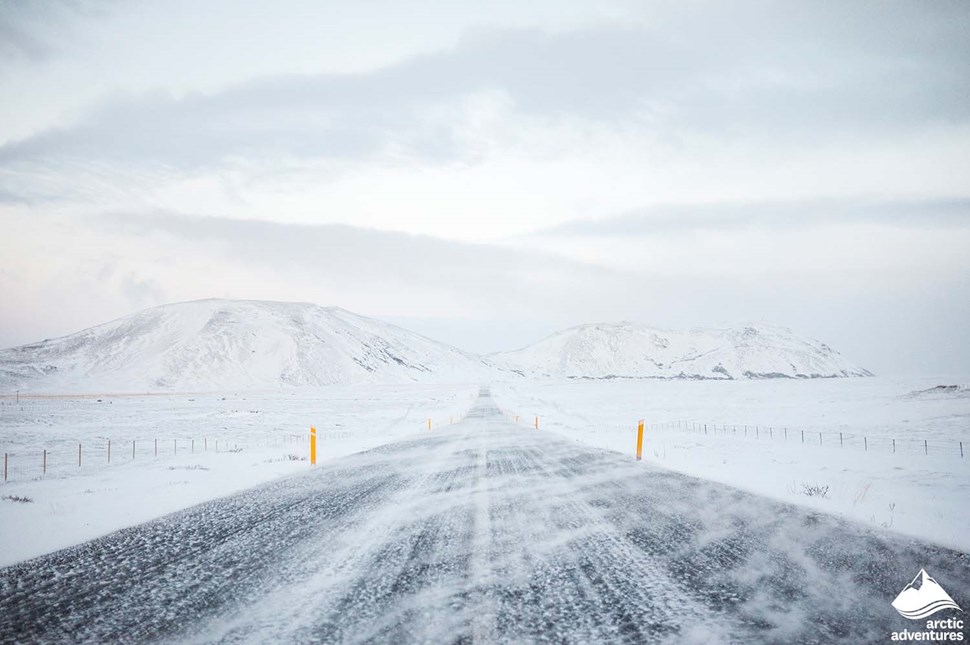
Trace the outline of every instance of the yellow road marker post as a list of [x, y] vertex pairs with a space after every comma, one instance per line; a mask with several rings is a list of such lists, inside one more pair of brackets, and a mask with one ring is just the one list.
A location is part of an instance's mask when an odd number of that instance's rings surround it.
[[427, 424], [429, 432], [432, 428], [432, 422], [431, 418], [429, 418]]
[[315, 427], [311, 426], [310, 431], [310, 464], [315, 466], [316, 462], [316, 448], [317, 432]]
[[644, 421], [642, 418], [638, 423], [637, 441], [636, 450], [636, 460], [641, 462], [642, 458], [643, 432], [644, 430]]
[[539, 419], [537, 415], [535, 418], [535, 429], [538, 430], [539, 428]]

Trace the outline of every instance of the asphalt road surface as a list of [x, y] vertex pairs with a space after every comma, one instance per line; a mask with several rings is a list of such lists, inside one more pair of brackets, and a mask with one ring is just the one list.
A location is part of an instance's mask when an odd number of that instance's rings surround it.
[[240, 494], [213, 501], [70, 549], [0, 570], [0, 642], [512, 642], [777, 643], [888, 642], [891, 631], [922, 626], [898, 616], [889, 603], [923, 566], [959, 602], [970, 598], [970, 557], [632, 461], [630, 457], [583, 446], [507, 420], [485, 391], [466, 420], [413, 439], [354, 455]]

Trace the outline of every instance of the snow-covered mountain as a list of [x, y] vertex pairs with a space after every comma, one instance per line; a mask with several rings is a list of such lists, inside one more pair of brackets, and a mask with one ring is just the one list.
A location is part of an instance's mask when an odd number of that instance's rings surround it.
[[521, 350], [489, 355], [494, 362], [521, 373], [543, 376], [575, 378], [673, 378], [708, 379], [805, 378], [872, 376], [869, 371], [851, 363], [824, 343], [796, 336], [790, 329], [764, 325], [725, 329], [695, 329], [684, 331], [664, 331], [629, 322], [584, 325], [564, 330]]
[[15, 388], [52, 392], [88, 392], [199, 391], [272, 388], [289, 386], [485, 379], [494, 371], [482, 358], [389, 324], [333, 307], [322, 307], [311, 304], [210, 299], [155, 307], [68, 336], [0, 351], [0, 388], [8, 390]]
[[680, 331], [662, 331], [631, 323], [585, 325], [559, 332], [525, 349], [480, 357], [395, 326], [338, 308], [299, 303], [210, 299], [155, 307], [71, 335], [0, 351], [0, 390], [19, 389], [48, 392], [125, 392], [234, 390], [364, 383], [451, 382], [483, 381], [515, 375], [578, 378], [685, 378], [730, 379], [783, 377], [808, 378], [872, 375], [820, 342], [799, 337], [786, 328], [768, 326]]

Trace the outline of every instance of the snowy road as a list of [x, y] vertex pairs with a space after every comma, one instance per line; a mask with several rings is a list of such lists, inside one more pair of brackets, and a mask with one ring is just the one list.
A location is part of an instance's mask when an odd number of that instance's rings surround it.
[[212, 502], [54, 554], [0, 571], [0, 641], [361, 642], [551, 641], [556, 642], [887, 642], [891, 631], [915, 626], [896, 615], [889, 603], [923, 566], [961, 603], [970, 597], [970, 557], [928, 546], [645, 465], [619, 454], [591, 449], [508, 421], [485, 395], [462, 423], [433, 430], [428, 435], [333, 461], [310, 472]]

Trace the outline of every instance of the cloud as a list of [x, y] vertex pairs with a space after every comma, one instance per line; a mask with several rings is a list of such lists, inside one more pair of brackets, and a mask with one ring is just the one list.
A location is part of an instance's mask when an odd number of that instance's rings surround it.
[[257, 79], [215, 92], [177, 97], [161, 92], [109, 100], [71, 126], [48, 130], [0, 147], [0, 166], [54, 162], [135, 164], [191, 171], [239, 160], [271, 157], [373, 160], [389, 153], [433, 163], [475, 159], [459, 135], [466, 116], [458, 107], [469, 97], [488, 92], [506, 97], [513, 116], [523, 119], [580, 119], [620, 130], [641, 130], [673, 139], [701, 134], [718, 138], [806, 141], [970, 122], [969, 43], [963, 35], [970, 26], [970, 11], [961, 3], [923, 8], [903, 3], [858, 6], [799, 4], [788, 6], [700, 5], [703, 9], [670, 15], [654, 26], [599, 27], [552, 34], [533, 29], [478, 30], [467, 35], [457, 47], [370, 72], [354, 74], [287, 75]]
[[25, 60], [35, 63], [47, 62], [59, 49], [60, 42], [67, 38], [74, 21], [79, 18], [93, 18], [104, 15], [115, 3], [109, 0], [57, 0], [45, 2], [34, 2], [30, 0], [5, 0], [0, 6], [0, 60]]
[[47, 43], [16, 24], [0, 21], [0, 58], [21, 58], [40, 62], [48, 57], [50, 49]]
[[970, 228], [970, 198], [942, 199], [885, 201], [856, 199], [741, 203], [723, 203], [659, 206], [621, 215], [593, 220], [575, 220], [538, 231], [523, 237], [596, 236], [601, 237], [654, 236], [691, 231], [734, 231], [746, 229], [804, 229], [830, 225], [874, 224], [901, 227]]
[[152, 279], [144, 279], [140, 278], [133, 272], [129, 272], [123, 278], [121, 282], [121, 291], [133, 308], [138, 308], [159, 302], [165, 302], [165, 293], [158, 285], [156, 281]]
[[[118, 213], [84, 217], [47, 214], [33, 209], [7, 207], [4, 224], [18, 235], [0, 241], [0, 290], [9, 306], [0, 311], [0, 340], [10, 345], [75, 331], [149, 305], [208, 297], [308, 301], [404, 322], [418, 320], [417, 329], [475, 347], [497, 349], [528, 342], [553, 329], [582, 323], [628, 319], [671, 329], [767, 320], [825, 340], [853, 359], [881, 372], [902, 369], [958, 369], [970, 351], [960, 344], [969, 321], [965, 231], [901, 229], [884, 235], [870, 228], [830, 237], [824, 228], [811, 235], [777, 228], [756, 236], [732, 234], [711, 244], [695, 237], [626, 236], [630, 245], [615, 253], [632, 261], [628, 269], [571, 259], [534, 240], [517, 249], [336, 225], [299, 225], [163, 213]], [[582, 249], [596, 247], [597, 236], [579, 237]]]
[[357, 290], [383, 294], [415, 294], [407, 314], [421, 314], [424, 300], [436, 307], [478, 315], [498, 312], [507, 315], [530, 308], [557, 313], [574, 310], [577, 301], [599, 298], [618, 303], [629, 284], [626, 276], [612, 270], [554, 256], [492, 246], [454, 242], [423, 236], [363, 229], [344, 225], [299, 225], [164, 213], [134, 214], [106, 214], [86, 221], [99, 234], [139, 240], [158, 240], [151, 245], [181, 254], [205, 254], [225, 272], [227, 263], [271, 273], [302, 284], [331, 284], [343, 291]]
[[[456, 15], [428, 30], [402, 27], [396, 13], [368, 23], [373, 8], [329, 29], [350, 34], [335, 51], [311, 27], [278, 48], [304, 14], [281, 7], [282, 22], [260, 23], [261, 8], [243, 3], [232, 15], [230, 37], [200, 22], [184, 29], [178, 10], [139, 6], [98, 22], [75, 19], [101, 4], [8, 3], [0, 6], [0, 61], [13, 89], [0, 156], [0, 216], [16, 236], [0, 237], [0, 289], [5, 302], [0, 333], [32, 340], [35, 327], [63, 325], [62, 333], [161, 300], [217, 296], [316, 301], [369, 313], [409, 317], [572, 323], [629, 318], [664, 326], [692, 326], [762, 317], [838, 343], [851, 328], [857, 340], [909, 316], [904, 333], [871, 334], [893, 347], [935, 328], [926, 344], [960, 336], [966, 325], [966, 295], [970, 149], [970, 5], [965, 2], [752, 2], [649, 2], [587, 11], [582, 4], [556, 3], [563, 20], [503, 10], [448, 4]], [[252, 48], [237, 57], [238, 44], [252, 35]]]

